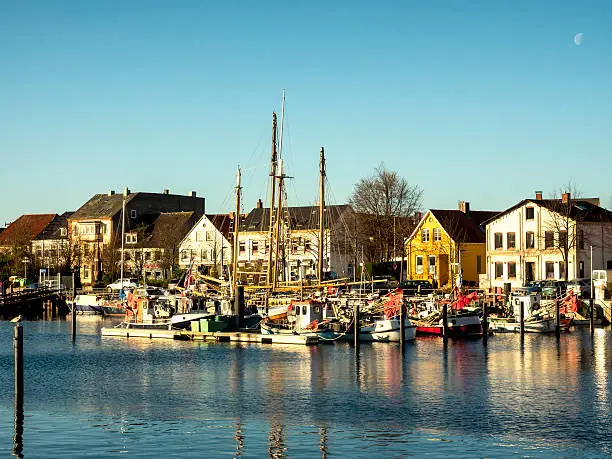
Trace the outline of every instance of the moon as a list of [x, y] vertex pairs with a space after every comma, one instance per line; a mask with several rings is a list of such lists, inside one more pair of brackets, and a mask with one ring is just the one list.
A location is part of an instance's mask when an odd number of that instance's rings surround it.
[[582, 43], [584, 34], [582, 33], [577, 33], [574, 37], [574, 42], [576, 45], [580, 45]]

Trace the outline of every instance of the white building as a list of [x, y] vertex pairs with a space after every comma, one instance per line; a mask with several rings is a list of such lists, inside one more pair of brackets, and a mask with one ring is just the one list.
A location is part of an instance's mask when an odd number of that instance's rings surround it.
[[568, 192], [564, 194], [561, 199], [542, 199], [542, 193], [537, 191], [535, 199], [526, 199], [486, 221], [486, 249], [488, 282], [491, 287], [502, 287], [509, 282], [512, 288], [522, 286], [532, 280], [554, 279], [565, 280], [567, 270], [567, 279], [590, 278], [591, 260], [595, 269], [612, 269], [612, 212], [599, 207], [599, 199], [595, 198], [573, 200]]
[[179, 264], [181, 268], [187, 268], [191, 265], [204, 274], [217, 276], [224, 275], [230, 266], [232, 257], [232, 242], [229, 234], [232, 218], [227, 214], [214, 215], [210, 214], [202, 216], [186, 235], [179, 246]]

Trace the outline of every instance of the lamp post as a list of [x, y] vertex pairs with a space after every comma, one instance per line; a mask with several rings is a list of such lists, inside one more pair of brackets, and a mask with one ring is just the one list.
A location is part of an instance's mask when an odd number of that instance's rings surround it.
[[29, 259], [26, 257], [24, 257], [22, 261], [23, 261], [24, 265], [24, 279], [27, 279], [27, 263], [29, 263]]

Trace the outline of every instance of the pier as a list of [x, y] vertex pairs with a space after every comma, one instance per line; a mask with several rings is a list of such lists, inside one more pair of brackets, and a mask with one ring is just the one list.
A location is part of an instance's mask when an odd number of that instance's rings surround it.
[[319, 343], [318, 337], [314, 336], [290, 335], [264, 335], [259, 333], [245, 332], [240, 331], [236, 332], [199, 332], [183, 330], [149, 329], [112, 327], [114, 328], [102, 328], [101, 331], [102, 336], [133, 338], [158, 339], [190, 340], [195, 341], [229, 342], [273, 344], [314, 345]]

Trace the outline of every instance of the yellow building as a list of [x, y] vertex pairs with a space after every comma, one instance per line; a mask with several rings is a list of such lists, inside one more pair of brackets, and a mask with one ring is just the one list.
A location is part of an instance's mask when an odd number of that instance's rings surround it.
[[441, 288], [455, 286], [461, 284], [467, 286], [477, 286], [480, 274], [486, 273], [486, 233], [481, 223], [499, 213], [494, 211], [471, 211], [469, 203], [461, 201], [458, 210], [450, 210], [430, 209], [422, 218], [414, 231], [407, 240], [405, 246], [407, 261], [407, 279], [430, 280], [434, 286]]

